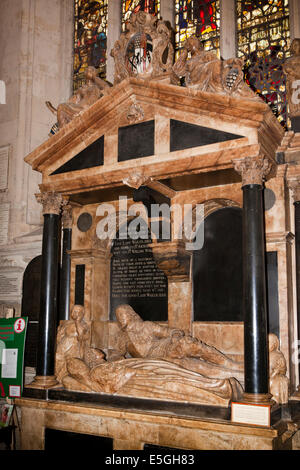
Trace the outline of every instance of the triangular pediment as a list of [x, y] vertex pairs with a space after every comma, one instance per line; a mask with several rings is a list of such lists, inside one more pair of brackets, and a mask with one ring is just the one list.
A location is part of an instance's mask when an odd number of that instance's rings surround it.
[[[83, 176], [88, 184], [89, 176], [99, 183], [102, 179], [114, 185], [132, 173], [132, 166], [160, 164], [169, 161], [168, 168], [180, 167], [184, 158], [198, 158], [201, 165], [210, 164], [210, 156], [228, 150], [228, 163], [239, 153], [234, 153], [229, 149], [251, 147], [252, 155], [256, 153], [261, 136], [274, 142], [272, 153], [281, 139], [283, 130], [266, 104], [263, 102], [192, 90], [162, 82], [130, 78], [111, 88], [108, 95], [104, 96], [80, 114], [30, 154], [25, 159], [34, 169], [43, 173], [43, 182], [49, 187], [56, 184], [63, 186], [60, 182], [68, 176], [68, 185], [69, 180]], [[110, 175], [115, 171], [116, 181]], [[171, 164], [176, 161], [176, 165]]]

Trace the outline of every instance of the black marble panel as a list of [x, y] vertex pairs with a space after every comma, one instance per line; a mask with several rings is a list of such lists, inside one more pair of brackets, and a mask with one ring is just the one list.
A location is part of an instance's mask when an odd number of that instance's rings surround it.
[[243, 321], [242, 300], [242, 210], [238, 208], [228, 207], [217, 211], [208, 216], [204, 222], [204, 244], [202, 249], [194, 252], [193, 269], [194, 293], [194, 321]]
[[36, 257], [28, 264], [26, 268], [23, 276], [22, 297], [22, 303], [21, 312], [23, 316], [27, 316], [30, 321], [39, 321], [40, 301], [40, 295], [41, 273], [41, 269], [42, 255]]
[[150, 156], [154, 154], [154, 142], [155, 124], [154, 120], [140, 123], [119, 128], [118, 133], [118, 162], [123, 161]]
[[102, 166], [104, 162], [104, 136], [102, 136], [70, 160], [64, 164], [52, 173], [52, 175], [60, 174], [94, 167]]
[[292, 130], [296, 133], [300, 132], [300, 116], [296, 116], [291, 118], [291, 126]]
[[37, 359], [38, 334], [38, 322], [33, 322], [29, 321], [27, 327], [25, 344], [24, 359], [24, 367], [36, 367]]
[[103, 393], [91, 393], [71, 391], [60, 389], [48, 389], [48, 400], [61, 401], [109, 406], [111, 408], [137, 410], [147, 412], [165, 412], [173, 414], [175, 416], [184, 416], [204, 418], [222, 419], [227, 421], [230, 420], [230, 408], [196, 404], [192, 403], [174, 402], [131, 397], [116, 395], [111, 395]]
[[222, 131], [175, 120], [171, 119], [170, 122], [170, 152], [180, 150], [222, 142], [242, 138], [243, 136]]
[[76, 265], [75, 278], [75, 304], [78, 305], [84, 305], [84, 301], [85, 281], [85, 266], [86, 265], [82, 264], [80, 265]]
[[[243, 321], [242, 302], [242, 274], [243, 270], [242, 247], [242, 210], [238, 208], [225, 208], [217, 211], [207, 217], [204, 222], [204, 245], [202, 249], [194, 252], [193, 270], [194, 290], [194, 321]], [[279, 312], [278, 289], [278, 271], [277, 252], [266, 252], [266, 274], [268, 317], [268, 332], [279, 335]]]
[[23, 277], [23, 284], [22, 289], [23, 293], [22, 298], [21, 316], [28, 316], [28, 323], [26, 336], [24, 360], [24, 367], [36, 367], [37, 359], [38, 328], [40, 307], [41, 277], [41, 268], [42, 256], [37, 256], [29, 263], [25, 270]]
[[267, 286], [267, 294], [268, 316], [268, 333], [275, 333], [278, 337], [280, 333], [279, 328], [279, 310], [278, 287], [278, 265], [277, 252], [267, 252], [266, 255]]
[[53, 429], [45, 428], [45, 451], [52, 451], [56, 453], [60, 451], [64, 452], [72, 452], [72, 454], [78, 452], [85, 452], [96, 451], [100, 452], [113, 450], [113, 439], [108, 437], [77, 433]]
[[[33, 398], [40, 400], [57, 401], [71, 403], [79, 403], [112, 408], [119, 409], [137, 410], [147, 413], [155, 412], [166, 413], [174, 416], [183, 417], [189, 417], [210, 420], [231, 421], [231, 407], [222, 407], [189, 403], [172, 402], [164, 401], [105, 394], [106, 393], [93, 393], [69, 391], [62, 388], [50, 389], [48, 390], [24, 388], [23, 397], [28, 398]], [[275, 425], [282, 417], [288, 415], [290, 419], [295, 420], [300, 418], [300, 402], [292, 401], [287, 404], [277, 407], [271, 411], [271, 426]]]

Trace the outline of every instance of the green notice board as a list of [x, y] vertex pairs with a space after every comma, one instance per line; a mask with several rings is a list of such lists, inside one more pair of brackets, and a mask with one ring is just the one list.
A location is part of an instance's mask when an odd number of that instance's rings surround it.
[[11, 398], [20, 397], [22, 393], [23, 387], [24, 350], [28, 318], [26, 317], [20, 317], [18, 318], [0, 319], [0, 397], [7, 397]]

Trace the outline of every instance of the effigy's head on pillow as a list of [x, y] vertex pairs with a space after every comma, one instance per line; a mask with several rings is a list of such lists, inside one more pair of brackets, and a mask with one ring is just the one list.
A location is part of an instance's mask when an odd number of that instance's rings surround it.
[[142, 321], [141, 317], [136, 313], [130, 305], [126, 304], [122, 304], [117, 307], [115, 311], [116, 317], [118, 322], [121, 327], [122, 330], [126, 328], [129, 324], [133, 322]]

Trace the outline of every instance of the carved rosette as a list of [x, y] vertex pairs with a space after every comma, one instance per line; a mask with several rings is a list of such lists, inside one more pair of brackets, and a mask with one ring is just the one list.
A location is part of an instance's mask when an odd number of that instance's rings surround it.
[[46, 193], [42, 193], [36, 194], [36, 198], [38, 203], [42, 204], [43, 208], [43, 215], [50, 214], [52, 214], [59, 215], [60, 213], [63, 202], [63, 198], [61, 194], [54, 192], [44, 192]]
[[264, 157], [247, 157], [240, 160], [236, 160], [233, 162], [235, 171], [236, 171], [242, 175], [242, 186], [251, 185], [262, 185], [266, 177], [271, 170], [272, 166], [272, 162]]
[[136, 123], [144, 119], [144, 111], [142, 107], [137, 103], [133, 103], [129, 108], [126, 116], [129, 123], [132, 124]]
[[73, 221], [72, 216], [72, 207], [68, 202], [65, 204], [63, 204], [62, 213], [62, 220], [63, 228], [66, 229], [72, 229], [72, 225]]

